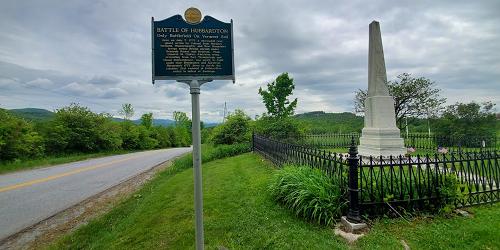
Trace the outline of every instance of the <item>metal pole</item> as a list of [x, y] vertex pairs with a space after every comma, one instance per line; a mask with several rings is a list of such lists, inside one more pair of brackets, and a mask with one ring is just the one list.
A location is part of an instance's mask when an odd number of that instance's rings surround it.
[[194, 190], [195, 216], [196, 247], [197, 250], [203, 250], [204, 248], [203, 215], [203, 201], [202, 180], [201, 157], [200, 112], [199, 96], [200, 92], [200, 84], [197, 79], [190, 82], [190, 91], [192, 102], [192, 134], [193, 154], [192, 152], [193, 160], [194, 182]]
[[349, 163], [349, 181], [348, 185], [349, 195], [349, 208], [347, 216], [347, 220], [354, 223], [360, 223], [361, 221], [359, 205], [359, 201], [358, 174], [358, 169], [359, 159], [357, 153], [357, 149], [355, 141], [353, 135], [351, 139], [351, 144], [349, 150], [348, 165]]

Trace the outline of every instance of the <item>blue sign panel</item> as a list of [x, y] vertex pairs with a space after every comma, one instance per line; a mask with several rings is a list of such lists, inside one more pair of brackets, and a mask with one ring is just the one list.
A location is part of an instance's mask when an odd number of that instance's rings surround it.
[[234, 68], [233, 45], [232, 23], [225, 23], [206, 15], [198, 24], [191, 24], [185, 21], [181, 15], [176, 15], [161, 21], [154, 21], [152, 18], [152, 46], [153, 80], [186, 80], [234, 80]]

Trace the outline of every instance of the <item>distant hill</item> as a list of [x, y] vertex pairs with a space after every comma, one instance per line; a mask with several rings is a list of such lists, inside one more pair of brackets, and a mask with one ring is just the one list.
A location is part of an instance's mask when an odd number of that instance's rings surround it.
[[54, 117], [54, 113], [50, 111], [44, 109], [34, 108], [25, 108], [21, 109], [13, 109], [9, 110], [9, 112], [19, 117], [23, 118], [27, 120], [36, 121], [40, 121], [49, 120], [53, 118]]
[[204, 127], [207, 128], [214, 127], [220, 124], [221, 123], [204, 123]]
[[[32, 121], [44, 121], [52, 119], [54, 117], [55, 113], [48, 110], [36, 108], [24, 108], [20, 109], [11, 109], [7, 111], [18, 117], [24, 118], [24, 119]], [[153, 122], [154, 125], [165, 126], [174, 126], [175, 121], [168, 119], [154, 119]], [[217, 123], [204, 123], [205, 127], [213, 127], [219, 124]], [[121, 122], [124, 120], [121, 118], [112, 117], [113, 121]], [[131, 121], [136, 124], [140, 124], [140, 119], [135, 120]]]
[[360, 132], [363, 127], [364, 122], [364, 118], [348, 112], [340, 113], [326, 113], [322, 111], [316, 111], [295, 115], [294, 117], [298, 120], [305, 124], [309, 128], [311, 133], [315, 134], [324, 133], [341, 133]]
[[[175, 125], [175, 121], [174, 120], [166, 119], [153, 119], [153, 125], [160, 126], [171, 126]], [[218, 125], [218, 123], [204, 123], [204, 127], [213, 127]], [[125, 119], [115, 117], [111, 118], [115, 121], [119, 122], [123, 122], [124, 120]], [[142, 120], [138, 119], [137, 120], [133, 120], [131, 121], [135, 124], [140, 124]]]
[[[168, 119], [153, 119], [153, 125], [166, 126], [170, 126], [174, 125], [175, 121]], [[115, 121], [119, 122], [123, 122], [124, 120], [125, 119], [115, 117], [111, 118]], [[135, 124], [140, 124], [141, 122], [141, 120], [139, 119], [131, 121]]]

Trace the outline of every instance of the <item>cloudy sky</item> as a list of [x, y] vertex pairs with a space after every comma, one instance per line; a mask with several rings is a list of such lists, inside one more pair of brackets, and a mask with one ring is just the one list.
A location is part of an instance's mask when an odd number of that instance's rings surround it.
[[368, 24], [373, 20], [380, 21], [388, 76], [389, 81], [404, 72], [434, 80], [449, 103], [475, 101], [491, 101], [500, 105], [500, 0], [484, 1], [332, 1], [322, 0], [294, 1], [257, 1], [225, 0], [185, 1], [130, 1], [106, 0], [98, 1], [48, 0], [44, 1], [2, 0], [0, 4], [0, 108], [36, 107], [54, 110], [74, 102], [87, 106], [96, 112], [117, 113], [123, 103], [130, 103], [136, 108], [136, 118], [145, 112], [153, 112], [156, 118], [171, 118], [174, 110], [191, 113], [190, 96], [186, 86], [172, 81], [161, 81], [153, 86], [151, 82], [151, 50], [150, 24], [151, 16], [158, 20], [182, 13], [189, 7], [194, 6], [200, 9], [203, 15], [209, 15], [224, 21], [234, 20], [236, 85], [229, 81], [217, 81], [203, 85], [201, 99], [202, 121], [221, 122], [224, 102], [228, 103], [228, 109], [242, 108], [252, 117], [265, 111], [257, 90], [282, 72], [289, 72], [295, 81], [296, 87], [294, 94], [299, 100], [297, 113], [319, 110], [330, 112], [353, 111], [354, 90], [367, 87]]

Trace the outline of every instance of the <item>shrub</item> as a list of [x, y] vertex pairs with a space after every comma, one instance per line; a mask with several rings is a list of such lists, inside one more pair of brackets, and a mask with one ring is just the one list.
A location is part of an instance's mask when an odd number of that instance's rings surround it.
[[260, 135], [270, 138], [286, 142], [294, 142], [301, 138], [305, 133], [305, 127], [301, 123], [290, 117], [280, 119], [265, 116], [256, 121], [255, 130]]
[[150, 130], [146, 127], [142, 125], [138, 125], [140, 126], [137, 126], [139, 133], [139, 142], [138, 147], [143, 150], [152, 149], [158, 146], [159, 142], [156, 139], [152, 138], [152, 134]]
[[329, 225], [333, 223], [336, 217], [340, 217], [342, 211], [346, 204], [342, 198], [342, 194], [338, 184], [334, 179], [328, 177], [319, 170], [304, 166], [286, 166], [275, 175], [269, 187], [270, 193], [277, 201], [293, 211], [298, 216], [322, 224]]
[[450, 173], [445, 175], [443, 181], [442, 186], [438, 187], [438, 191], [440, 198], [440, 203], [443, 212], [448, 213], [452, 211], [455, 207], [454, 201], [458, 198], [458, 199], [463, 197], [463, 193], [461, 191], [461, 186], [455, 174]]
[[171, 137], [172, 139], [172, 146], [177, 147], [182, 147], [189, 146], [191, 143], [191, 134], [188, 127], [182, 126], [175, 126], [172, 131]]
[[242, 110], [236, 109], [234, 113], [229, 115], [226, 122], [214, 128], [212, 132], [212, 142], [217, 145], [224, 144], [233, 144], [237, 143], [248, 142], [251, 140], [250, 119]]
[[157, 126], [153, 127], [154, 132], [152, 134], [153, 138], [155, 138], [158, 142], [158, 148], [165, 148], [170, 147], [172, 146], [172, 142], [171, 133], [172, 128], [169, 128], [160, 126]]
[[99, 120], [96, 130], [97, 137], [96, 139], [97, 149], [101, 151], [108, 150], [117, 150], [121, 148], [123, 141], [121, 137], [121, 126], [117, 123], [112, 121], [110, 117], [99, 116]]
[[95, 152], [103, 150], [110, 150], [119, 149], [122, 143], [122, 139], [120, 135], [120, 130], [118, 126], [112, 122], [110, 115], [106, 114], [96, 114], [86, 107], [80, 106], [77, 104], [72, 104], [57, 110], [53, 120], [43, 127], [45, 141], [46, 145], [50, 152], [56, 153], [71, 152]]
[[0, 160], [10, 160], [23, 158], [38, 157], [43, 155], [44, 151], [43, 138], [36, 132], [35, 132], [31, 123], [27, 122], [23, 119], [18, 118], [8, 113], [8, 112], [0, 108]]
[[122, 147], [122, 148], [127, 149], [138, 149], [139, 147], [139, 140], [140, 132], [137, 127], [136, 125], [129, 121], [124, 121], [124, 122], [120, 124], [122, 128], [121, 131], [121, 137], [123, 142]]

